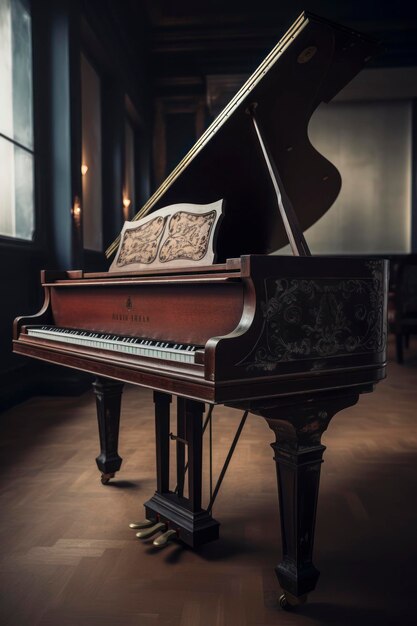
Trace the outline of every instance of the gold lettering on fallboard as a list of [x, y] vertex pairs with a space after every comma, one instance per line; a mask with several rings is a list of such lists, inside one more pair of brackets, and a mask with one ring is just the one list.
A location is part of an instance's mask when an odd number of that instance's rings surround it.
[[138, 314], [119, 312], [112, 312], [112, 320], [119, 321], [133, 322], [142, 324], [143, 323], [149, 323], [150, 319], [149, 315], [143, 314]]

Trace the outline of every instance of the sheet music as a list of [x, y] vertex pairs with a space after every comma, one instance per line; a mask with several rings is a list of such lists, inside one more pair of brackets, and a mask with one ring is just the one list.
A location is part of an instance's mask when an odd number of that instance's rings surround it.
[[220, 200], [211, 204], [203, 205], [184, 203], [173, 205], [163, 208], [140, 220], [125, 223], [122, 230], [120, 244], [115, 258], [109, 270], [113, 272], [142, 270], [152, 268], [178, 267], [194, 265], [209, 265], [213, 263], [215, 258], [215, 239], [223, 212], [224, 200]]

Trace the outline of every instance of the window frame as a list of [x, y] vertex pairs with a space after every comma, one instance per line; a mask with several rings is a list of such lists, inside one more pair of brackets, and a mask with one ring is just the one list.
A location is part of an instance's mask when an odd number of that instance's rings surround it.
[[42, 217], [39, 209], [40, 205], [39, 196], [39, 172], [40, 170], [37, 146], [39, 145], [38, 135], [39, 129], [39, 109], [37, 105], [37, 101], [40, 95], [37, 85], [37, 57], [36, 53], [37, 47], [37, 29], [35, 28], [34, 11], [34, 2], [28, 0], [30, 8], [31, 46], [32, 99], [31, 105], [32, 111], [33, 149], [28, 148], [12, 137], [0, 132], [0, 137], [14, 146], [16, 146], [33, 156], [33, 177], [34, 181], [33, 190], [33, 217], [34, 221], [33, 236], [31, 240], [22, 238], [18, 236], [7, 235], [0, 233], [0, 248], [39, 252], [45, 245], [44, 237], [40, 236], [42, 229]]

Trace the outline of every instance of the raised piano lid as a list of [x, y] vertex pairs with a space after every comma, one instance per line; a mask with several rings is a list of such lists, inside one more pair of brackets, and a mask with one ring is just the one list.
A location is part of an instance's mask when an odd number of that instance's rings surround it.
[[[256, 112], [287, 194], [298, 217], [302, 230], [308, 229], [333, 205], [341, 186], [339, 171], [313, 147], [308, 138], [308, 123], [314, 111], [322, 101], [328, 101], [355, 76], [376, 51], [378, 44], [355, 32], [307, 13], [303, 13], [175, 169], [139, 212], [137, 216], [143, 216], [161, 207], [181, 202], [209, 203], [224, 197], [226, 204], [225, 216], [217, 241], [217, 257], [219, 262], [245, 254], [267, 254], [285, 245], [288, 241], [278, 210], [273, 189], [247, 108], [254, 102], [258, 104]], [[114, 244], [107, 251], [108, 257], [115, 249]]]

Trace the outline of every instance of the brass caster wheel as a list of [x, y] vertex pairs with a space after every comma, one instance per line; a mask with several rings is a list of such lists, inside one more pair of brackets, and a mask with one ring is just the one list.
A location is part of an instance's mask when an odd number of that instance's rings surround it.
[[285, 594], [282, 594], [279, 598], [279, 604], [281, 608], [281, 609], [289, 611], [292, 607], [293, 606], [289, 603]]
[[108, 484], [111, 478], [114, 478], [115, 474], [116, 473], [102, 473], [101, 476], [101, 482], [103, 485]]
[[287, 611], [291, 610], [296, 607], [303, 604], [307, 601], [307, 596], [306, 594], [302, 596], [297, 597], [292, 595], [285, 591], [279, 598], [279, 604], [282, 609]]

